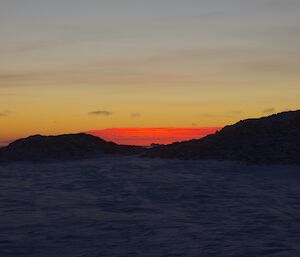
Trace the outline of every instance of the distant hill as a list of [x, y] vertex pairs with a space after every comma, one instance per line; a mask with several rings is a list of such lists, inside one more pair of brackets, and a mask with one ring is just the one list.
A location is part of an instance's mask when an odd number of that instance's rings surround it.
[[120, 154], [127, 155], [140, 153], [143, 149], [142, 147], [119, 145], [116, 144], [88, 134], [81, 133], [79, 134], [70, 134], [55, 136], [45, 136], [37, 135], [15, 141], [7, 146], [0, 149], [0, 161], [4, 162], [13, 161], [32, 161], [55, 160], [67, 160], [80, 159], [92, 157], [96, 157], [102, 154]]
[[210, 159], [217, 160], [233, 160], [259, 164], [300, 164], [300, 110], [285, 112], [257, 119], [251, 119], [243, 120], [233, 125], [224, 127], [223, 129], [215, 134], [207, 136], [201, 139], [182, 142], [164, 146], [158, 146], [147, 151], [143, 156], [152, 157], [190, 159], [199, 159], [206, 160]]
[[241, 161], [258, 164], [300, 164], [300, 110], [281, 113], [257, 119], [251, 119], [243, 120], [233, 125], [224, 127], [221, 131], [203, 138], [166, 145], [155, 145], [155, 147], [149, 148], [134, 146], [119, 145], [88, 134], [71, 134], [56, 136], [45, 136], [37, 135], [15, 141], [7, 146], [0, 149], [0, 162], [21, 161], [67, 160], [81, 159], [93, 157], [98, 157], [104, 154], [117, 154], [126, 155], [141, 154], [145, 157], [160, 158], [195, 159], [206, 160], [228, 160]]

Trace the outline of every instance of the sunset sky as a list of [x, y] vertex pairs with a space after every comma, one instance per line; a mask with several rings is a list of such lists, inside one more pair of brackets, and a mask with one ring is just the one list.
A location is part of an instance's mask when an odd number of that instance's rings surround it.
[[300, 109], [300, 0], [106, 0], [0, 0], [0, 145], [4, 145], [10, 140], [34, 134], [52, 134], [69, 133], [116, 128], [197, 128], [220, 127], [250, 117], [259, 117], [286, 110]]
[[200, 138], [210, 134], [213, 134], [221, 128], [215, 127], [210, 127], [208, 128], [119, 128], [99, 130], [91, 131], [87, 131], [87, 133], [92, 135], [97, 136], [106, 140], [116, 142], [120, 144], [127, 145], [131, 145], [148, 146], [152, 144], [170, 144], [174, 142], [183, 141]]

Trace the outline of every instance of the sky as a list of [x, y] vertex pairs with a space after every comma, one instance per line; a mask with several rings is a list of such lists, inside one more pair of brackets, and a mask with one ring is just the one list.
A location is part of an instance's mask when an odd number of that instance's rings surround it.
[[180, 141], [185, 141], [194, 139], [198, 139], [214, 133], [220, 130], [220, 127], [196, 128], [180, 128], [118, 128], [89, 131], [86, 131], [86, 133], [99, 137], [107, 141], [111, 141], [116, 142], [123, 145], [128, 145], [149, 146], [153, 144], [169, 144]]
[[0, 0], [0, 146], [13, 139], [34, 134], [57, 134], [116, 128], [160, 128], [221, 127], [249, 117], [259, 117], [282, 111], [299, 109], [300, 89], [300, 0], [117, 0]]

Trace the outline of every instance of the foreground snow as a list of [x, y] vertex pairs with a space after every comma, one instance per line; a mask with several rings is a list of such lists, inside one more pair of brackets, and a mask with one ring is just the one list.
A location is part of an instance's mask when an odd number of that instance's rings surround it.
[[272, 256], [293, 257], [300, 256], [300, 167], [276, 166], [249, 166], [227, 162], [184, 161], [141, 159], [133, 157], [111, 157], [100, 160], [39, 164], [14, 164], [0, 167], [0, 256], [35, 257], [56, 257], [103, 256], [108, 257], [143, 256], [178, 256], [191, 257], [196, 256], [245, 257]]

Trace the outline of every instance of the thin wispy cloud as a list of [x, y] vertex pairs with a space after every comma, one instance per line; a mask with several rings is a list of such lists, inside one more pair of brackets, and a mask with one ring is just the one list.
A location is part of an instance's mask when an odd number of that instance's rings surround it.
[[0, 74], [0, 78], [2, 81], [4, 80], [8, 81], [6, 80], [14, 80], [14, 81], [18, 79], [31, 79], [37, 74], [33, 73], [19, 72], [21, 73], [5, 73]]
[[0, 93], [0, 97], [4, 96], [2, 97], [16, 96], [20, 96], [20, 94], [14, 93], [2, 93], [4, 94]]
[[266, 108], [268, 109], [264, 109], [263, 112], [263, 113], [267, 114], [274, 113], [275, 112], [275, 108]]
[[133, 118], [140, 118], [141, 117], [141, 113], [132, 113], [131, 116]]
[[0, 113], [0, 117], [4, 117], [8, 115], [9, 113], [10, 112], [6, 110], [1, 112]]
[[50, 71], [36, 71], [28, 72], [16, 71], [18, 72], [10, 73], [0, 73], [0, 87], [10, 88], [13, 87], [22, 85], [26, 85], [28, 86], [29, 81], [31, 85], [37, 82], [49, 81], [52, 75], [53, 78], [53, 74], [56, 74], [56, 72]]
[[88, 113], [89, 115], [102, 116], [110, 116], [114, 113], [113, 112], [104, 110], [99, 110], [101, 111], [92, 111]]
[[239, 110], [233, 110], [231, 111], [219, 113], [205, 113], [201, 115], [202, 117], [209, 118], [213, 118], [230, 117], [234, 117], [239, 116], [243, 114], [243, 111]]

